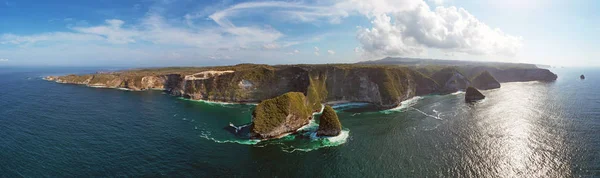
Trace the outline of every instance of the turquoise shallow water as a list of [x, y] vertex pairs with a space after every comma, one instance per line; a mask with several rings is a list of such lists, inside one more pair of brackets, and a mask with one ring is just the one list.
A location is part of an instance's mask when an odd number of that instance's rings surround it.
[[[334, 140], [313, 138], [309, 135], [284, 137], [280, 140], [264, 142], [251, 141], [237, 138], [224, 129], [230, 122], [239, 125], [248, 123], [254, 105], [227, 105], [190, 101], [167, 95], [160, 91], [135, 92], [52, 83], [42, 80], [41, 76], [74, 73], [87, 73], [105, 69], [91, 68], [0, 68], [0, 176], [9, 177], [159, 176], [190, 176], [211, 177], [220, 176], [269, 177], [273, 176], [288, 177], [446, 177], [453, 176], [486, 177], [600, 177], [600, 95], [596, 93], [600, 80], [600, 70], [588, 69], [552, 69], [560, 76], [556, 82], [549, 83], [531, 82], [502, 84], [502, 88], [482, 92], [489, 97], [480, 103], [469, 105], [463, 102], [464, 93], [436, 96], [424, 96], [405, 102], [404, 106], [393, 110], [364, 113], [353, 113], [343, 111], [360, 105], [335, 106], [347, 135]], [[588, 78], [582, 81], [577, 78], [583, 72]], [[313, 123], [307, 130], [314, 129], [317, 123]]]

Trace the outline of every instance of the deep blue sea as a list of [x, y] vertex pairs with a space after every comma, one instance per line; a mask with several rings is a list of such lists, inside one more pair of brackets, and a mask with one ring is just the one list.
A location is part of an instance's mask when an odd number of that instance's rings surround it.
[[[137, 92], [54, 83], [42, 80], [43, 76], [76, 73], [90, 73], [111, 68], [4, 68], [0, 69], [0, 177], [153, 177], [157, 176], [180, 177], [600, 177], [600, 70], [591, 68], [556, 68], [551, 70], [559, 75], [558, 80], [550, 83], [534, 82], [503, 83], [500, 89], [482, 91], [488, 98], [476, 104], [464, 104], [464, 93], [417, 97], [392, 110], [364, 113], [352, 113], [344, 110], [358, 105], [335, 106], [345, 130], [342, 135], [334, 138], [318, 138], [290, 136], [278, 140], [263, 142], [239, 139], [223, 129], [230, 123], [238, 125], [249, 122], [254, 105], [220, 104], [186, 100], [168, 95], [160, 91]], [[306, 130], [314, 129], [317, 123], [312, 123]], [[580, 80], [579, 74], [585, 74], [588, 79]]]

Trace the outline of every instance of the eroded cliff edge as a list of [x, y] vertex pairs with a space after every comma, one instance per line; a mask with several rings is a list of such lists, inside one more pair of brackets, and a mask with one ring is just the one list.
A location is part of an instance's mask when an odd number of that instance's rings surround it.
[[46, 77], [47, 80], [63, 83], [80, 84], [96, 87], [119, 88], [137, 91], [154, 89], [163, 90], [173, 95], [198, 100], [204, 100], [224, 102], [255, 103], [290, 92], [300, 92], [306, 95], [311, 110], [316, 111], [321, 110], [321, 104], [329, 102], [361, 102], [370, 103], [381, 109], [397, 107], [401, 102], [414, 96], [452, 92], [465, 89], [472, 82], [468, 79], [486, 70], [500, 82], [523, 81], [552, 81], [556, 79], [556, 75], [546, 69], [532, 68], [514, 68], [504, 69], [473, 66], [469, 68], [448, 66], [439, 66], [427, 68], [397, 65], [370, 65], [352, 64], [318, 65], [280, 65], [276, 66], [249, 64], [242, 64], [233, 66], [209, 67], [180, 67], [128, 70], [116, 72], [81, 75], [53, 76]]

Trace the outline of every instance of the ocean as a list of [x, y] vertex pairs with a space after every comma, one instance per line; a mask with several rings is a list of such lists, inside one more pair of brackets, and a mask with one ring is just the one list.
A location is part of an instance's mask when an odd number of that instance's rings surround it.
[[[42, 80], [43, 76], [76, 73], [90, 73], [111, 68], [11, 68], [1, 67], [0, 72], [0, 177], [153, 177], [158, 176], [181, 177], [600, 177], [600, 74], [600, 70], [592, 68], [551, 68], [560, 77], [554, 82], [525, 82], [503, 83], [500, 89], [481, 91], [488, 98], [475, 104], [465, 104], [463, 92], [446, 95], [432, 95], [417, 97], [405, 102], [401, 107], [385, 111], [356, 113], [347, 111], [349, 108], [362, 107], [360, 103], [335, 106], [344, 129], [343, 134], [332, 138], [320, 138], [309, 135], [288, 136], [275, 141], [259, 141], [239, 139], [224, 129], [230, 123], [241, 125], [249, 122], [254, 105], [226, 104], [187, 100], [156, 91], [139, 92], [61, 84]], [[309, 132], [316, 128], [318, 123], [313, 123], [305, 128]], [[581, 74], [587, 75], [585, 80], [578, 79]]]

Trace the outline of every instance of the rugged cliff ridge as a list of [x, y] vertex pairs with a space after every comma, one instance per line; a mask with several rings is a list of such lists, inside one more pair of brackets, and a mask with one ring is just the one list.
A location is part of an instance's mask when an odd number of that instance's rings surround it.
[[475, 88], [479, 89], [484, 90], [499, 88], [501, 87], [501, 85], [488, 71], [484, 71], [473, 79], [472, 80], [472, 84]]
[[234, 66], [198, 68], [186, 68], [178, 69], [174, 68], [134, 70], [110, 73], [82, 75], [71, 75], [56, 77], [52, 76], [45, 79], [64, 83], [81, 84], [96, 87], [123, 88], [136, 91], [153, 89], [164, 90], [174, 95], [199, 100], [206, 100], [228, 102], [251, 102], [255, 103], [290, 92], [300, 92], [305, 94], [313, 111], [321, 110], [321, 103], [330, 102], [365, 102], [372, 103], [382, 108], [389, 108], [397, 106], [402, 101], [418, 95], [426, 95], [437, 91], [439, 87], [435, 81], [419, 72], [403, 67], [394, 67], [344, 64], [340, 65], [294, 65], [276, 66], [243, 64]]
[[545, 69], [510, 69], [504, 68], [500, 69], [487, 66], [448, 67], [427, 67], [427, 71], [416, 68], [394, 65], [370, 65], [348, 64], [324, 65], [284, 65], [276, 66], [249, 64], [241, 64], [233, 66], [140, 69], [115, 72], [83, 75], [51, 76], [45, 79], [62, 83], [79, 84], [96, 87], [121, 88], [137, 91], [154, 89], [166, 91], [173, 95], [199, 100], [246, 103], [247, 102], [257, 103], [261, 101], [279, 96], [288, 92], [299, 92], [305, 95], [312, 111], [321, 110], [321, 103], [332, 102], [363, 102], [375, 104], [380, 110], [398, 106], [404, 100], [421, 95], [452, 92], [465, 89], [472, 82], [468, 79], [486, 70], [499, 81], [530, 81], [535, 80], [550, 81], [556, 79], [556, 75]]

